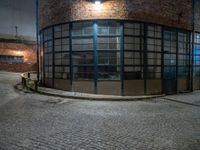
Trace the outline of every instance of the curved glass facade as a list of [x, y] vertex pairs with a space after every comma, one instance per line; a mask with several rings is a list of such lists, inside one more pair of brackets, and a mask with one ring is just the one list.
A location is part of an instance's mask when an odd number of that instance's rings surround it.
[[[195, 85], [195, 89], [200, 89], [200, 33], [195, 33], [195, 46], [194, 57], [192, 57], [191, 46], [191, 34], [189, 31], [152, 24], [137, 22], [110, 20], [97, 20], [95, 21], [80, 21], [51, 26], [41, 31], [41, 58], [40, 60], [43, 84], [50, 87], [79, 92], [84, 92], [102, 94], [129, 95], [158, 94], [164, 93], [168, 94], [190, 90], [192, 78], [199, 81]], [[194, 67], [191, 66], [193, 60], [194, 62]], [[194, 78], [191, 77], [193, 73]]]

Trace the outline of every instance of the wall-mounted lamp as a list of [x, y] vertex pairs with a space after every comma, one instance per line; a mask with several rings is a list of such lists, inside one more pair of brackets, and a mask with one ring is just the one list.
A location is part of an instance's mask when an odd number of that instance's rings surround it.
[[95, 5], [101, 5], [101, 0], [96, 0], [94, 1]]
[[19, 50], [17, 51], [16, 52], [17, 55], [22, 55], [23, 53], [23, 52]]
[[95, 10], [100, 11], [101, 11], [102, 7], [101, 3], [102, 5], [102, 0], [92, 0], [95, 6]]

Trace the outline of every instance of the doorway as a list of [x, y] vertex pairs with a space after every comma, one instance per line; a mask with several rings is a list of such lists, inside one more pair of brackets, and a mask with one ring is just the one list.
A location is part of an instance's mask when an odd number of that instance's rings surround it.
[[176, 71], [176, 54], [172, 54], [172, 53], [165, 52], [164, 55], [164, 61], [163, 78], [163, 82], [164, 84], [163, 89], [165, 94], [175, 94], [177, 90], [177, 86]]

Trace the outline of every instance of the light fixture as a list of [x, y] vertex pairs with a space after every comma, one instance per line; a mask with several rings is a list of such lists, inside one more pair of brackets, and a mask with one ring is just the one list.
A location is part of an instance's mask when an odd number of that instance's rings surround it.
[[18, 55], [22, 55], [22, 51], [18, 50], [17, 50], [16, 54]]
[[100, 13], [102, 9], [102, 0], [92, 0], [94, 4], [94, 8], [96, 12], [96, 13]]
[[95, 1], [95, 5], [101, 5], [101, 0], [95, 0], [94, 3]]

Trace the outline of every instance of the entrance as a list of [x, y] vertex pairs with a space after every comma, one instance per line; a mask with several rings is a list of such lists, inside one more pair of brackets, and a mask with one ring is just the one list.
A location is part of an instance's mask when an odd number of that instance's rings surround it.
[[175, 94], [177, 90], [177, 86], [176, 73], [176, 54], [168, 53], [170, 52], [165, 52], [164, 55], [164, 61], [163, 78], [163, 89], [165, 94]]

